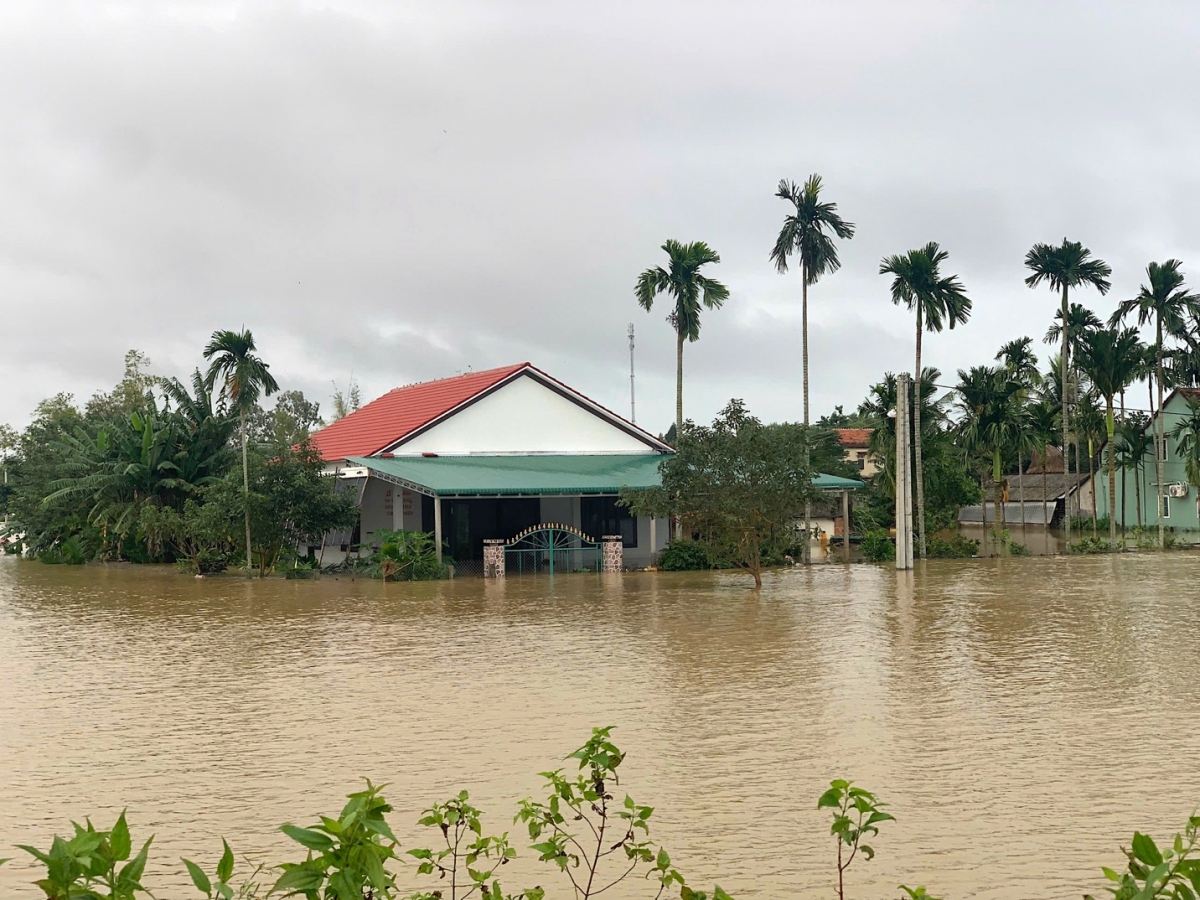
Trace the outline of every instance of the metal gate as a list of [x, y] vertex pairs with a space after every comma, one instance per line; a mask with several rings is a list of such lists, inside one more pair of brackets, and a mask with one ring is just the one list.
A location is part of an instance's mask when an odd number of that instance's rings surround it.
[[600, 543], [573, 527], [559, 524], [541, 524], [520, 533], [505, 544], [505, 568], [508, 573], [525, 574], [591, 571], [600, 572], [602, 568], [602, 555]]

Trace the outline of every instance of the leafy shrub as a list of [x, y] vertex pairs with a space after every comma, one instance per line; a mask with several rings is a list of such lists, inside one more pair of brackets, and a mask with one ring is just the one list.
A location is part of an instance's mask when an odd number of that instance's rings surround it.
[[1097, 537], [1085, 536], [1077, 542], [1070, 544], [1068, 548], [1069, 552], [1073, 554], [1093, 554], [1110, 552], [1113, 549], [1108, 540]]
[[691, 540], [679, 539], [669, 541], [667, 546], [659, 555], [658, 564], [659, 568], [665, 571], [683, 571], [706, 570], [713, 567], [707, 549], [699, 542]]
[[449, 566], [437, 560], [436, 545], [433, 536], [421, 531], [394, 531], [382, 529], [375, 534], [382, 543], [370, 559], [378, 568], [378, 576], [387, 581], [437, 580], [449, 577]]
[[1013, 542], [1009, 544], [1008, 551], [1011, 556], [1030, 556], [1031, 552], [1027, 545]]
[[89, 556], [78, 535], [74, 535], [56, 544], [38, 555], [42, 562], [49, 564], [82, 565], [88, 561]]
[[289, 580], [304, 580], [313, 578], [317, 571], [316, 563], [305, 560], [296, 560], [292, 566], [285, 569], [285, 578]]
[[864, 558], [872, 562], [884, 562], [894, 560], [896, 552], [895, 544], [885, 529], [871, 529], [864, 534], [860, 545]]
[[977, 540], [969, 539], [960, 534], [955, 534], [947, 540], [937, 537], [931, 538], [927, 545], [927, 558], [948, 558], [952, 559], [976, 557], [981, 543]]

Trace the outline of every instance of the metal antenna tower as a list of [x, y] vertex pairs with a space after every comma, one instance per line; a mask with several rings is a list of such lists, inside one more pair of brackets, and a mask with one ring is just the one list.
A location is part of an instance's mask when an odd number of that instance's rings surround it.
[[635, 384], [634, 359], [635, 339], [634, 323], [628, 324], [628, 336], [630, 360], [630, 391], [631, 413], [631, 422], [636, 425]]

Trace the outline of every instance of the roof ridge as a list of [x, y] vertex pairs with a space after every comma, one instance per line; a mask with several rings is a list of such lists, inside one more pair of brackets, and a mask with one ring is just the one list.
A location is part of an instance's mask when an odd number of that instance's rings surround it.
[[503, 371], [514, 372], [524, 368], [535, 368], [528, 361], [519, 363], [480, 370], [470, 370], [453, 375], [400, 385], [389, 390], [388, 394], [401, 390], [443, 382], [473, 376], [487, 375]]

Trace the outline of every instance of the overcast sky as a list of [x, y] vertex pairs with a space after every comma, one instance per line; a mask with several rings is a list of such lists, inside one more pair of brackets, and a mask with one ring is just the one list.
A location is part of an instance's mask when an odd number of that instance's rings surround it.
[[1200, 284], [1200, 6], [1193, 3], [675, 2], [133, 2], [6, 0], [0, 9], [0, 421], [25, 424], [39, 398], [65, 390], [82, 399], [118, 380], [127, 348], [145, 350], [158, 374], [187, 376], [213, 329], [250, 327], [279, 381], [328, 405], [333, 382], [359, 381], [365, 400], [398, 385], [526, 359], [625, 415], [629, 408], [627, 323], [637, 325], [638, 423], [659, 432], [673, 420], [674, 340], [663, 309], [640, 311], [632, 295], [638, 271], [663, 261], [663, 240], [707, 240], [723, 257], [711, 273], [732, 289], [725, 309], [705, 314], [701, 340], [686, 349], [685, 414], [706, 421], [733, 395], [766, 420], [801, 417], [799, 276], [775, 274], [767, 257], [787, 206], [772, 195], [778, 180], [816, 173], [859, 233], [842, 247], [843, 269], [810, 290], [813, 416], [840, 404], [852, 409], [885, 370], [912, 369], [913, 322], [890, 303], [880, 257], [939, 240], [975, 302], [968, 326], [928, 338], [925, 359], [945, 372], [990, 359], [1005, 339], [1045, 333], [1056, 299], [1023, 286], [1023, 254], [1036, 241], [1081, 240], [1114, 267], [1112, 294], [1082, 297], [1104, 315], [1138, 287], [1147, 261], [1179, 256], [1194, 287]]

